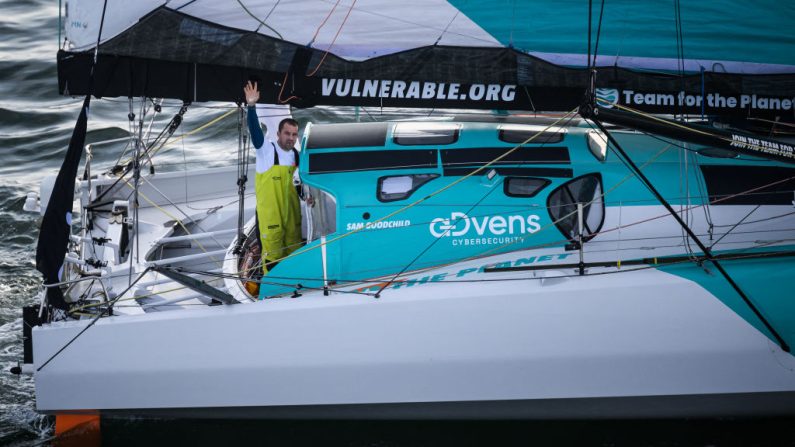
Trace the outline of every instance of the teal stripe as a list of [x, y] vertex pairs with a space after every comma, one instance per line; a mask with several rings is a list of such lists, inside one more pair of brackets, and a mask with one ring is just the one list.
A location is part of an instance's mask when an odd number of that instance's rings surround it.
[[[792, 298], [791, 281], [795, 274], [795, 264], [791, 258], [765, 258], [761, 259], [721, 261], [722, 265], [771, 325], [788, 344], [795, 344], [795, 302]], [[777, 342], [739, 295], [710, 263], [705, 263], [703, 268], [691, 263], [660, 267], [661, 270], [695, 282], [704, 288], [740, 316], [773, 341]], [[786, 247], [775, 247], [777, 251], [795, 250], [795, 245]]]

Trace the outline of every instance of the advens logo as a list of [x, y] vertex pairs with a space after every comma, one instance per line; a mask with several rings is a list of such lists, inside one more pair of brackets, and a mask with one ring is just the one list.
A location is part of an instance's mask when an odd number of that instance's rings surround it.
[[520, 240], [522, 235], [535, 233], [540, 230], [539, 216], [534, 214], [526, 216], [522, 215], [470, 217], [461, 212], [452, 212], [450, 218], [435, 218], [430, 222], [429, 229], [431, 235], [437, 238], [448, 237], [454, 238], [453, 245], [488, 245], [509, 243]]

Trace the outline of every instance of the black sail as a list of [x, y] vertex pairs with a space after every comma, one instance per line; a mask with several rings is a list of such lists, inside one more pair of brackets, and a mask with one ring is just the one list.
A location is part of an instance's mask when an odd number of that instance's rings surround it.
[[[60, 170], [57, 176], [42, 222], [36, 252], [36, 267], [43, 275], [45, 284], [54, 284], [62, 281], [64, 262], [71, 230], [72, 208], [74, 197], [74, 185], [79, 163], [83, 152], [87, 127], [87, 117], [90, 103], [91, 95], [86, 95], [81, 110], [70, 140], [69, 146]], [[64, 309], [68, 307], [61, 289], [57, 287], [47, 287], [47, 299], [49, 304], [60, 309]]]

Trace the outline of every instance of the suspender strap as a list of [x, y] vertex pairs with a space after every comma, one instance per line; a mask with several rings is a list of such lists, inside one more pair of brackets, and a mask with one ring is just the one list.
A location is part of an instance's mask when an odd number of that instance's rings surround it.
[[[271, 142], [272, 145], [274, 150], [274, 154], [273, 165], [280, 165], [278, 155], [278, 150], [275, 145], [275, 144]], [[294, 157], [296, 167], [298, 167], [300, 162], [298, 151], [294, 148], [292, 148], [292, 150]]]

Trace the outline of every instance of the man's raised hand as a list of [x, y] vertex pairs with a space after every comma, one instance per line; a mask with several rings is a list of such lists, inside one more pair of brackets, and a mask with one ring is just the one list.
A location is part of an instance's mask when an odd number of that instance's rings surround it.
[[248, 81], [243, 90], [246, 98], [247, 105], [252, 106], [256, 105], [260, 97], [260, 94], [258, 88], [257, 82], [252, 83], [251, 81]]

